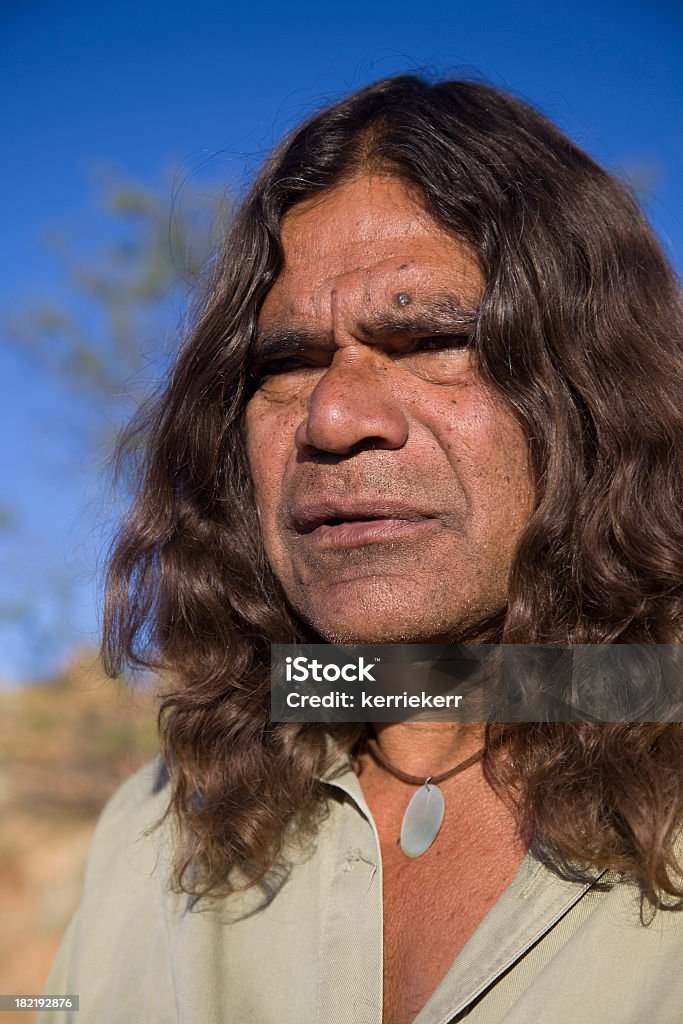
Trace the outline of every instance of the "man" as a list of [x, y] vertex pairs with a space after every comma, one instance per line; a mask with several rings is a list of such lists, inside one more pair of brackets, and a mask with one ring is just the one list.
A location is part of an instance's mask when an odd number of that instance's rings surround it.
[[[120, 454], [139, 455], [135, 499], [112, 552], [106, 584], [104, 655], [111, 675], [127, 663], [156, 667], [166, 680], [161, 716], [162, 758], [122, 787], [105, 810], [93, 843], [82, 901], [48, 981], [48, 992], [80, 993], [80, 1022], [415, 1023], [672, 1022], [683, 1017], [683, 917], [671, 908], [683, 895], [675, 840], [683, 809], [683, 734], [678, 723], [316, 725], [269, 721], [270, 643], [362, 643], [679, 644], [682, 629], [683, 336], [678, 285], [629, 193], [532, 108], [485, 85], [403, 77], [378, 83], [323, 111], [292, 134], [268, 161], [235, 221], [195, 321], [164, 387], [126, 433]], [[441, 777], [447, 815], [425, 851], [409, 857], [397, 841], [415, 781]]]

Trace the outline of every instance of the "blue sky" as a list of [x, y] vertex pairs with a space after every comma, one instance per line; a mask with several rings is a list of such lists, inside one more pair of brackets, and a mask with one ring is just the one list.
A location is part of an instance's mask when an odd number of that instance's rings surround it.
[[[459, 2], [293, 3], [277, 5], [157, 2], [82, 3], [75, 0], [5, 0], [0, 15], [0, 50], [3, 121], [3, 183], [0, 213], [5, 243], [0, 251], [0, 326], [34, 300], [63, 298], [59, 267], [44, 241], [50, 229], [61, 228], [90, 242], [99, 225], [88, 215], [93, 167], [107, 162], [138, 181], [160, 184], [166, 170], [240, 187], [283, 131], [323, 102], [380, 77], [408, 70], [480, 75], [536, 104], [586, 149], [613, 170], [645, 166], [652, 175], [647, 210], [678, 271], [683, 267], [683, 7], [665, 0], [576, 0], [571, 4], [530, 2]], [[14, 508], [18, 526], [0, 536], [0, 681], [50, 674], [78, 645], [95, 641], [97, 627], [93, 581], [95, 550], [103, 529], [93, 516], [100, 452], [83, 449], [70, 423], [72, 400], [0, 337], [0, 503]], [[2, 607], [18, 599], [33, 605], [32, 627], [2, 619]]]

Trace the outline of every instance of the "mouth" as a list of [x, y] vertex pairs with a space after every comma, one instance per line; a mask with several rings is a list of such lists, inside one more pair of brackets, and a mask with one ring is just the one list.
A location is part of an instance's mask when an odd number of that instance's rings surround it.
[[345, 507], [332, 507], [331, 503], [298, 509], [293, 517], [295, 529], [301, 540], [317, 548], [349, 548], [367, 544], [396, 541], [410, 536], [435, 522], [435, 517], [427, 511], [399, 506], [392, 506], [379, 502], [371, 503], [367, 502]]

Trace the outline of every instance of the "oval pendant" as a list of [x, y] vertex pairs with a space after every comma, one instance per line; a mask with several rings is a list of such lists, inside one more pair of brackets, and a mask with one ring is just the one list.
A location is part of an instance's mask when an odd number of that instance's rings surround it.
[[435, 784], [424, 784], [412, 797], [406, 809], [402, 823], [400, 841], [401, 849], [406, 856], [413, 858], [420, 856], [431, 846], [439, 831], [444, 817], [445, 803], [443, 795]]

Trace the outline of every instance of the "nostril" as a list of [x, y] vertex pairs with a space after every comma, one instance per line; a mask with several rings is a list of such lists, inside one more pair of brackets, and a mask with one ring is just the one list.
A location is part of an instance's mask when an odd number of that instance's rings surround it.
[[364, 451], [380, 449], [387, 447], [387, 443], [379, 436], [373, 436], [362, 439], [350, 447], [350, 454], [357, 454]]

